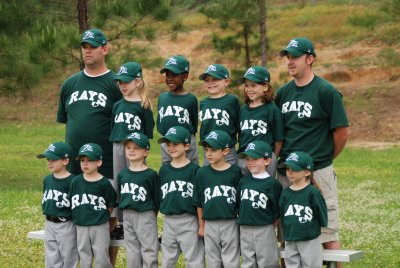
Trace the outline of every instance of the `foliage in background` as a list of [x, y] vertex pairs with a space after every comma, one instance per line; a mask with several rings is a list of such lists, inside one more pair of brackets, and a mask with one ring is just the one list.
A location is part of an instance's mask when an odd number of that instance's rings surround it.
[[[67, 0], [50, 0], [46, 1], [34, 0], [30, 1], [16, 0], [0, 3], [0, 53], [2, 64], [0, 68], [0, 94], [16, 94], [21, 91], [26, 92], [40, 81], [43, 76], [57, 69], [62, 68], [71, 63], [82, 65], [79, 47], [79, 41], [80, 37], [76, 5]], [[167, 0], [144, 0], [132, 1], [114, 0], [112, 1], [88, 1], [89, 24], [91, 28], [100, 28], [106, 32], [110, 42], [117, 46], [125, 46], [132, 38], [139, 39], [149, 42], [154, 41], [158, 34], [160, 29], [175, 36], [180, 29], [180, 23], [175, 20], [167, 21], [170, 15], [170, 7]], [[121, 54], [114, 57], [120, 62], [132, 58], [124, 54], [125, 52], [121, 50]], [[141, 51], [141, 57], [150, 56], [147, 63], [153, 64], [148, 48]], [[156, 28], [158, 22], [166, 22], [165, 28]], [[115, 66], [112, 56], [108, 57], [110, 66]], [[135, 44], [129, 43], [130, 47], [137, 48]]]

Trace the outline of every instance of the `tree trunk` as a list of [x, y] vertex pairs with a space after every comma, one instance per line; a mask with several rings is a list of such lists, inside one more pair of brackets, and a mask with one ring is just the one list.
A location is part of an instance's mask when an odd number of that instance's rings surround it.
[[248, 69], [251, 65], [250, 56], [249, 39], [249, 30], [247, 26], [245, 26], [244, 25], [243, 30], [245, 45], [245, 52], [246, 62], [246, 66]]
[[267, 50], [266, 37], [266, 15], [265, 0], [258, 0], [259, 4], [259, 14], [260, 34], [260, 38], [259, 43], [261, 51], [261, 66], [266, 67], [267, 65], [267, 53], [266, 48]]
[[[88, 15], [87, 0], [78, 0], [77, 6], [78, 18], [79, 28], [79, 32], [82, 33], [86, 30], [90, 28], [88, 20]], [[83, 61], [82, 54], [81, 52], [79, 66], [80, 64], [80, 69], [83, 70], [85, 66]]]
[[77, 8], [78, 14], [79, 32], [82, 33], [86, 30], [90, 28], [88, 20], [87, 0], [78, 0]]

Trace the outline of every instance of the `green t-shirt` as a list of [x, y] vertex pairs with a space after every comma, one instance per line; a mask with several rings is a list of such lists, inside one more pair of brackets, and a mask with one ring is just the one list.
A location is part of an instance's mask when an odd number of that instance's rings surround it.
[[272, 102], [267, 102], [260, 106], [256, 107], [250, 107], [246, 104], [241, 107], [240, 112], [240, 121], [239, 144], [238, 152], [243, 152], [251, 141], [262, 140], [266, 142], [274, 149], [275, 141], [284, 141], [284, 127], [282, 115], [278, 107]]
[[80, 174], [72, 180], [69, 196], [71, 200], [71, 206], [73, 222], [77, 225], [86, 226], [100, 225], [108, 221], [110, 216], [108, 208], [114, 208], [116, 201], [116, 194], [114, 189], [109, 180], [104, 177], [96, 182], [88, 181], [84, 178], [84, 174]]
[[189, 93], [183, 95], [175, 94], [168, 92], [163, 92], [158, 98], [158, 105], [157, 128], [158, 132], [163, 136], [165, 135], [169, 128], [176, 126], [182, 126], [186, 128], [191, 134], [195, 134], [197, 132], [198, 120], [197, 116], [198, 110], [198, 104], [197, 99], [193, 94]]
[[146, 109], [141, 106], [141, 101], [129, 101], [122, 99], [114, 104], [112, 113], [111, 128], [111, 134], [109, 140], [113, 142], [120, 142], [126, 138], [129, 134], [137, 131], [141, 132], [146, 135], [149, 139], [153, 139], [154, 120], [152, 110], [149, 108]]
[[335, 128], [349, 126], [341, 94], [330, 84], [325, 80], [317, 76], [307, 85], [302, 87], [297, 87], [294, 81], [289, 82], [277, 91], [276, 103], [280, 109], [283, 115], [285, 127], [285, 138], [280, 158], [284, 161], [289, 154], [294, 151], [304, 151], [308, 153], [313, 157], [315, 170], [329, 166], [333, 160], [333, 132]]
[[71, 174], [70, 176], [61, 179], [55, 178], [52, 173], [44, 178], [43, 183], [42, 211], [44, 215], [56, 217], [60, 217], [71, 218], [71, 204], [68, 194], [70, 190], [70, 186], [74, 175]]
[[178, 168], [173, 167], [169, 162], [162, 165], [159, 171], [160, 185], [160, 212], [166, 215], [180, 215], [184, 213], [188, 213], [196, 215], [196, 208], [192, 203], [194, 183], [196, 174], [199, 167], [196, 163], [191, 162], [185, 166]]
[[145, 170], [141, 171], [133, 171], [128, 168], [124, 168], [118, 175], [118, 187], [120, 195], [119, 208], [122, 209], [130, 209], [135, 210], [141, 212], [151, 210], [159, 210], [159, 179], [157, 173], [153, 170], [149, 168]]
[[110, 71], [100, 76], [94, 77], [87, 76], [83, 70], [66, 79], [61, 87], [57, 117], [57, 121], [61, 123], [66, 123], [66, 127], [65, 142], [71, 146], [72, 150], [70, 171], [74, 174], [78, 174], [82, 173], [79, 161], [74, 161], [81, 146], [86, 143], [95, 143], [101, 146], [104, 152], [103, 157], [103, 163], [99, 170], [99, 172], [109, 178], [113, 178], [112, 144], [109, 140], [111, 129], [111, 123], [112, 109], [115, 102], [119, 100], [122, 96], [116, 84], [112, 81], [115, 74]]
[[302, 189], [295, 191], [289, 188], [284, 189], [280, 197], [279, 203], [280, 209], [280, 214], [283, 228], [284, 238], [285, 241], [302, 241], [316, 239], [321, 233], [321, 227], [326, 227], [328, 219], [327, 213], [327, 209], [325, 201], [318, 189], [311, 185], [309, 185]]
[[251, 176], [242, 177], [239, 183], [238, 190], [240, 194], [238, 224], [256, 226], [272, 224], [274, 220], [278, 219], [280, 214], [279, 207], [279, 198], [282, 191], [282, 186], [275, 178], [269, 177], [261, 179], [255, 178]]
[[199, 168], [196, 178], [193, 196], [193, 204], [197, 207], [203, 208], [203, 219], [208, 220], [233, 219], [237, 218], [238, 203], [237, 188], [239, 181], [242, 176], [241, 170], [237, 165], [233, 165], [226, 170], [220, 171], [213, 169], [211, 165]]
[[198, 116], [201, 122], [200, 133], [200, 140], [204, 140], [209, 133], [214, 130], [221, 130], [227, 132], [230, 136], [232, 142], [231, 147], [235, 146], [237, 139], [237, 135], [239, 128], [239, 117], [240, 105], [237, 97], [230, 94], [226, 94], [219, 98], [214, 98], [206, 97], [200, 101], [200, 110]]

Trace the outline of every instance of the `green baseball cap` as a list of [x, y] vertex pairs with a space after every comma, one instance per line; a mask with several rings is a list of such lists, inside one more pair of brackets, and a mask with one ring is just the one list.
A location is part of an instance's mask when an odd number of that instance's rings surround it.
[[293, 170], [296, 171], [308, 170], [312, 171], [313, 170], [314, 162], [312, 157], [307, 153], [300, 151], [295, 151], [297, 152], [290, 153], [286, 159], [287, 160], [283, 163], [279, 164], [278, 168], [284, 168], [288, 167]]
[[313, 44], [312, 43], [309, 39], [302, 37], [298, 37], [300, 38], [295, 38], [291, 40], [285, 49], [281, 50], [279, 54], [280, 54], [281, 57], [286, 55], [289, 54], [295, 57], [299, 57], [305, 54], [312, 55], [316, 58], [316, 53], [315, 53]]
[[272, 156], [272, 149], [270, 145], [266, 142], [261, 140], [257, 140], [252, 142], [248, 144], [245, 150], [238, 155], [239, 158], [246, 158], [246, 156], [257, 159], [260, 158], [271, 158]]
[[91, 161], [102, 160], [102, 156], [103, 152], [102, 148], [97, 144], [93, 143], [86, 143], [88, 144], [84, 144], [79, 150], [79, 153], [77, 158], [75, 159], [79, 160], [82, 156], [84, 156], [88, 157]]
[[144, 134], [140, 132], [134, 132], [130, 134], [121, 142], [124, 144], [125, 144], [129, 141], [131, 141], [138, 145], [141, 148], [148, 150], [150, 150], [150, 143], [148, 137]]
[[162, 137], [158, 139], [158, 143], [165, 143], [169, 141], [171, 142], [178, 143], [190, 144], [191, 140], [191, 135], [189, 131], [185, 128], [181, 126], [176, 126], [168, 129], [168, 130], [164, 137]]
[[204, 73], [199, 76], [200, 81], [201, 80], [205, 80], [206, 76], [209, 75], [215, 78], [220, 80], [229, 78], [229, 73], [228, 69], [224, 66], [220, 64], [211, 64], [213, 65], [209, 65], [205, 70]]
[[88, 43], [94, 47], [104, 46], [107, 44], [107, 40], [105, 35], [101, 30], [97, 29], [89, 29], [82, 34], [80, 43], [81, 45], [84, 43]]
[[116, 81], [122, 81], [126, 83], [128, 83], [132, 81], [136, 78], [138, 77], [142, 77], [142, 69], [140, 64], [136, 62], [129, 62], [124, 64], [120, 67], [118, 72], [114, 79]]
[[160, 71], [161, 74], [165, 73], [168, 70], [176, 74], [187, 73], [189, 73], [190, 65], [189, 67], [189, 62], [184, 56], [180, 55], [176, 55], [169, 58], [166, 61], [163, 68]]
[[50, 144], [46, 150], [42, 154], [38, 154], [37, 157], [38, 159], [46, 158], [50, 160], [57, 160], [70, 157], [72, 151], [71, 147], [67, 144], [63, 142], [55, 142], [51, 144]]
[[229, 148], [231, 143], [231, 139], [229, 135], [225, 131], [217, 130], [216, 130], [211, 132], [207, 135], [205, 139], [199, 142], [199, 145], [204, 146], [208, 146], [214, 149], [222, 149]]
[[269, 71], [265, 68], [261, 66], [252, 66], [246, 71], [242, 78], [242, 82], [244, 82], [245, 79], [258, 83], [270, 83], [271, 81], [270, 75]]

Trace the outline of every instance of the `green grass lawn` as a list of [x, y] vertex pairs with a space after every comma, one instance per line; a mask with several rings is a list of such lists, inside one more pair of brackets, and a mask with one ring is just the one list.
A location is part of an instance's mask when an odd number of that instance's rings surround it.
[[[364, 251], [364, 259], [344, 266], [349, 267], [400, 267], [400, 225], [398, 220], [400, 213], [399, 196], [400, 182], [399, 178], [400, 170], [399, 160], [400, 150], [399, 146], [383, 150], [375, 150], [347, 148], [335, 162], [336, 170], [338, 174], [341, 230], [341, 239], [343, 248], [350, 249], [356, 249]], [[63, 140], [64, 126], [56, 123], [36, 125], [24, 123], [7, 123], [0, 125], [0, 228], [0, 267], [43, 267], [44, 261], [44, 250], [42, 241], [26, 239], [28, 231], [43, 229], [44, 221], [41, 211], [42, 179], [48, 173], [45, 160], [37, 160], [36, 155], [46, 149], [50, 142]], [[160, 163], [159, 145], [153, 141], [148, 163], [151, 168], [158, 170]], [[122, 248], [118, 261], [118, 267], [125, 267], [125, 258], [126, 252]], [[161, 215], [158, 222], [162, 222]]]

